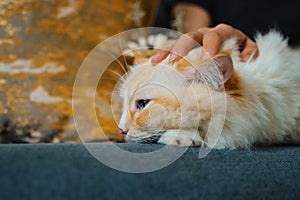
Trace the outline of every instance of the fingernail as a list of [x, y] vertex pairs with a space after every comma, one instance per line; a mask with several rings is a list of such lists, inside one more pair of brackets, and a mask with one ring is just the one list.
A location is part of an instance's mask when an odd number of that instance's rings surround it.
[[248, 62], [252, 60], [253, 60], [253, 56], [255, 55], [248, 53], [244, 55], [241, 55], [241, 61], [244, 62]]
[[176, 60], [178, 56], [175, 54], [171, 54], [169, 58], [168, 63], [173, 64]]
[[162, 54], [158, 53], [154, 55], [153, 55], [151, 59], [152, 66], [153, 65], [157, 65], [159, 63], [161, 56], [161, 55]]
[[158, 53], [152, 56], [152, 60], [156, 60], [162, 56], [160, 55], [162, 54]]

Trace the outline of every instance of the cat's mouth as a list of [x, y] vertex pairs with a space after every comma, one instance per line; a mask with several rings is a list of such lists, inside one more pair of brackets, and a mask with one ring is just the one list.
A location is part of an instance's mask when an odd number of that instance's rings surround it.
[[125, 140], [130, 143], [157, 143], [157, 142], [165, 131], [164, 131], [157, 133], [149, 135], [151, 134], [149, 134], [145, 135], [136, 137], [131, 137], [133, 136], [126, 135]]

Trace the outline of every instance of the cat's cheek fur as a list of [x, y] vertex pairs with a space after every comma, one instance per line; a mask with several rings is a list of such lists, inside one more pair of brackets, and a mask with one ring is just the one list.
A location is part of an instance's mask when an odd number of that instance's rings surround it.
[[148, 128], [155, 127], [155, 128], [162, 127], [165, 123], [166, 114], [165, 113], [163, 108], [159, 106], [153, 105], [155, 106], [151, 106], [151, 107], [144, 110], [139, 113], [135, 120], [135, 123], [140, 127], [144, 128]]
[[197, 131], [193, 130], [187, 130], [181, 129], [183, 130], [175, 129], [171, 129], [169, 130], [168, 130], [162, 135], [158, 141], [158, 143], [176, 146], [181, 146], [185, 147], [192, 146], [198, 146], [202, 145], [203, 140], [199, 135]]
[[126, 136], [127, 140], [129, 138], [138, 138], [146, 134], [145, 133], [145, 132], [142, 131], [138, 129], [132, 128], [130, 129], [129, 130]]
[[137, 116], [134, 121], [141, 129], [178, 129], [180, 124], [182, 120], [181, 117], [180, 108], [178, 102], [170, 97], [162, 97], [164, 98], [159, 98], [155, 99], [151, 105], [149, 105], [149, 107], [137, 114]]

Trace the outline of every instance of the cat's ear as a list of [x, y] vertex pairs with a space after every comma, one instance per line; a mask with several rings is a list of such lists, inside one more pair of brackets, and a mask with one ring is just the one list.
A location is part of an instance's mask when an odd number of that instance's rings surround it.
[[223, 81], [224, 83], [229, 80], [233, 73], [233, 64], [232, 60], [230, 56], [225, 54], [221, 54], [214, 58], [212, 61], [215, 62], [221, 71], [223, 76]]
[[176, 66], [176, 69], [189, 81], [195, 81], [202, 82], [207, 84], [211, 87], [216, 90], [220, 90], [224, 89], [224, 84], [229, 80], [232, 75], [233, 71], [233, 63], [231, 57], [227, 54], [223, 53], [211, 58], [206, 60], [199, 63], [191, 63], [186, 60], [182, 59]]

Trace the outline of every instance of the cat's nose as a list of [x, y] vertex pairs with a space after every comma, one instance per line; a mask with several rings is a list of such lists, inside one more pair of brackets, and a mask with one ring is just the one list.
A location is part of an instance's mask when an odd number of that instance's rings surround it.
[[122, 135], [126, 135], [128, 132], [128, 130], [124, 130], [120, 128], [119, 127], [120, 132]]

